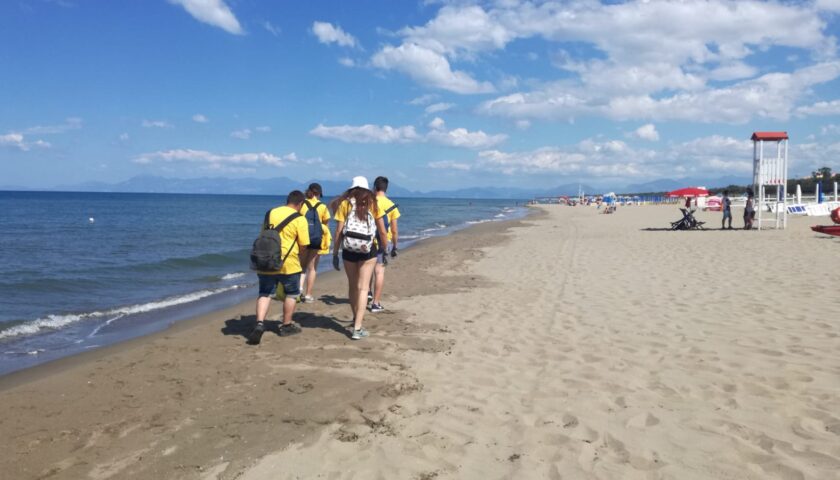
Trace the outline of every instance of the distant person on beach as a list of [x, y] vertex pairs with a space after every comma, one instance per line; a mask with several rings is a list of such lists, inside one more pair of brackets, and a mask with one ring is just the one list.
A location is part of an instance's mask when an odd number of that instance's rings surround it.
[[331, 240], [328, 224], [331, 217], [327, 206], [319, 201], [323, 194], [321, 185], [317, 183], [311, 183], [305, 192], [306, 198], [300, 210], [300, 214], [306, 218], [309, 230], [310, 245], [301, 252], [301, 262], [304, 272], [301, 278], [301, 291], [300, 302], [305, 303], [311, 303], [315, 300], [312, 294], [314, 285], [317, 275], [317, 268], [321, 254], [328, 254]]
[[279, 234], [282, 264], [281, 269], [274, 271], [257, 271], [259, 282], [259, 292], [256, 307], [256, 326], [247, 339], [250, 344], [259, 344], [265, 329], [264, 322], [268, 313], [272, 297], [276, 295], [278, 288], [282, 289], [283, 315], [282, 324], [279, 328], [279, 335], [284, 336], [300, 333], [300, 327], [291, 321], [296, 305], [296, 298], [300, 293], [300, 278], [302, 271], [299, 255], [300, 251], [310, 244], [308, 224], [306, 218], [299, 214], [305, 199], [303, 192], [296, 190], [288, 194], [285, 206], [277, 207], [267, 212], [262, 226], [262, 230], [277, 229]]
[[339, 271], [339, 250], [348, 281], [348, 292], [353, 318], [351, 338], [357, 341], [370, 335], [362, 326], [366, 310], [368, 290], [376, 261], [378, 244], [387, 244], [386, 230], [380, 213], [375, 195], [369, 188], [367, 179], [361, 176], [353, 177], [351, 187], [340, 196], [330, 202], [330, 207], [333, 212], [336, 223], [333, 251], [333, 267]]
[[[379, 214], [382, 218], [388, 243], [390, 243], [390, 254], [391, 258], [397, 257], [398, 225], [398, 219], [401, 215], [397, 205], [386, 196], [389, 181], [386, 177], [380, 176], [374, 180], [374, 188]], [[388, 263], [388, 244], [381, 244], [378, 249], [376, 266], [374, 270], [373, 297], [370, 307], [372, 313], [380, 312], [384, 310], [381, 304], [381, 299], [385, 276], [385, 268]]]
[[744, 219], [744, 229], [752, 229], [753, 225], [754, 215], [755, 217], [754, 196], [752, 190], [747, 190], [747, 199], [745, 204]]
[[728, 195], [728, 190], [724, 190], [721, 202], [722, 212], [723, 213], [722, 222], [722, 229], [726, 229], [725, 225], [728, 218], [728, 229], [732, 229], [731, 201]]
[[691, 210], [691, 197], [687, 196], [686, 198], [685, 207], [686, 210]]

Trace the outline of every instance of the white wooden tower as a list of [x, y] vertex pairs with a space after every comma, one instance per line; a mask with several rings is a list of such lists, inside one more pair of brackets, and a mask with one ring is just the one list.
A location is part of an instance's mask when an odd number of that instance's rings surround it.
[[753, 168], [753, 186], [755, 197], [756, 225], [759, 230], [772, 224], [776, 229], [785, 229], [787, 224], [787, 194], [786, 190], [788, 177], [788, 142], [789, 138], [786, 132], [754, 132], [751, 138], [754, 145]]

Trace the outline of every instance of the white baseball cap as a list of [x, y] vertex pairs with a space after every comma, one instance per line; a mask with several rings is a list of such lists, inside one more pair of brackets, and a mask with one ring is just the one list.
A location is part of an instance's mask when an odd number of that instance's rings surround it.
[[369, 189], [369, 184], [367, 178], [363, 176], [357, 176], [352, 179], [352, 184], [350, 188], [360, 188]]

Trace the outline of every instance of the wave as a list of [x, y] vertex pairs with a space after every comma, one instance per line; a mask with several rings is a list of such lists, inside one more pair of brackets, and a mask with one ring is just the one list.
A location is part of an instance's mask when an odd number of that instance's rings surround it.
[[236, 273], [229, 273], [222, 276], [221, 279], [222, 280], [226, 281], [244, 277], [246, 274], [242, 272], [238, 272]]
[[156, 262], [145, 263], [120, 268], [129, 268], [134, 271], [148, 272], [161, 271], [181, 270], [195, 268], [217, 267], [222, 266], [239, 264], [244, 265], [248, 258], [248, 250], [243, 249], [219, 253], [208, 253], [190, 257], [181, 257], [169, 258]]
[[51, 315], [31, 321], [20, 323], [0, 331], [0, 340], [39, 333], [46, 330], [56, 330], [84, 320], [110, 317], [104, 325], [97, 327], [96, 332], [104, 326], [124, 316], [148, 312], [192, 302], [214, 295], [228, 291], [243, 288], [243, 285], [235, 285], [211, 290], [203, 290], [183, 295], [152, 302], [127, 306], [104, 311], [97, 311], [79, 314]]

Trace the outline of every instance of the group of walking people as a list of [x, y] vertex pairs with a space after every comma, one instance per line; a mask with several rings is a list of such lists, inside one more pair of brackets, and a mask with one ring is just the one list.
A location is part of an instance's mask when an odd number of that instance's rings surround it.
[[[310, 184], [305, 193], [296, 189], [288, 194], [285, 205], [273, 208], [266, 213], [260, 235], [254, 243], [251, 255], [252, 266], [257, 272], [259, 283], [256, 307], [256, 325], [248, 337], [248, 344], [259, 344], [266, 329], [265, 320], [273, 297], [282, 302], [283, 313], [278, 332], [281, 336], [294, 335], [302, 330], [292, 319], [297, 303], [315, 303], [313, 292], [320, 256], [332, 253], [332, 265], [337, 271], [343, 266], [348, 282], [348, 294], [352, 315], [352, 324], [348, 335], [354, 340], [361, 340], [369, 335], [363, 324], [366, 311], [383, 312], [381, 300], [388, 260], [398, 256], [398, 219], [401, 215], [398, 206], [386, 196], [389, 182], [386, 177], [376, 177], [372, 191], [366, 177], [358, 176], [353, 178], [350, 188], [327, 204], [322, 203], [322, 187], [316, 183]], [[335, 219], [335, 235], [331, 234], [329, 224], [331, 218]]]

